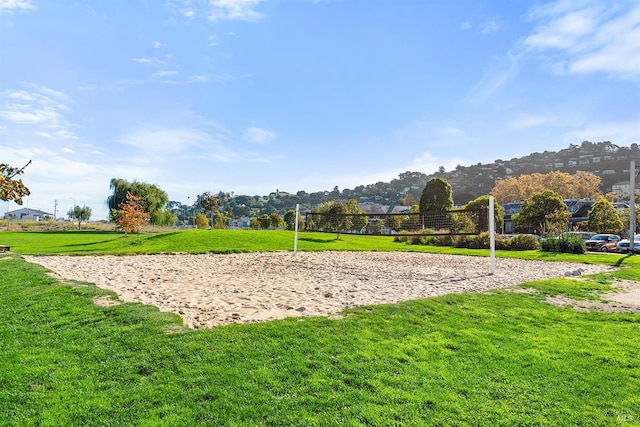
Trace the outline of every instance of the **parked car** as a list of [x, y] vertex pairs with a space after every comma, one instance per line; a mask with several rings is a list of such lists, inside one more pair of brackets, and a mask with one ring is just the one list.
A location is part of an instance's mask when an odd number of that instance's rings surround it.
[[603, 252], [616, 251], [616, 247], [618, 243], [621, 239], [620, 236], [613, 234], [597, 234], [585, 242], [587, 249], [593, 251], [599, 251]]
[[[629, 244], [629, 239], [621, 239], [616, 246], [616, 251], [622, 253], [627, 253], [630, 251]], [[635, 235], [634, 238], [634, 243], [633, 252], [636, 253], [640, 253], [640, 235]]]

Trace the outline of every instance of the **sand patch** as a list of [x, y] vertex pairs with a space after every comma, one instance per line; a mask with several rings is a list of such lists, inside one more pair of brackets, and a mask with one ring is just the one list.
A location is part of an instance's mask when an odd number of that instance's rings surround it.
[[349, 307], [389, 303], [469, 291], [478, 292], [514, 286], [524, 282], [563, 276], [566, 271], [582, 267], [585, 274], [614, 270], [610, 266], [503, 259], [496, 259], [496, 275], [489, 275], [489, 259], [484, 257], [392, 252], [298, 252], [277, 252], [273, 253], [183, 255], [95, 256], [25, 256], [26, 261], [40, 264], [66, 279], [91, 282], [102, 288], [114, 291], [124, 301], [151, 304], [182, 317], [186, 326], [200, 328], [232, 323], [258, 322], [295, 316], [334, 316]]
[[121, 300], [115, 299], [109, 296], [98, 296], [93, 298], [93, 303], [96, 305], [103, 307], [108, 307], [115, 306], [121, 304]]
[[559, 306], [569, 306], [575, 310], [584, 312], [589, 311], [600, 311], [613, 313], [616, 312], [631, 312], [640, 313], [640, 283], [627, 281], [620, 281], [613, 283], [620, 289], [602, 295], [600, 301], [582, 300], [577, 300], [561, 295], [548, 297], [544, 300], [548, 303]]

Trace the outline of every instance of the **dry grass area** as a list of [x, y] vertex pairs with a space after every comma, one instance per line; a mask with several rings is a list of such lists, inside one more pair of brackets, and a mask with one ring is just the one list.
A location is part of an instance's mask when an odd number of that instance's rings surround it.
[[602, 300], [578, 300], [565, 296], [555, 296], [546, 298], [546, 302], [558, 306], [569, 306], [578, 311], [585, 311], [620, 312], [625, 312], [640, 313], [640, 283], [628, 281], [619, 281], [615, 283], [619, 290], [602, 295]]

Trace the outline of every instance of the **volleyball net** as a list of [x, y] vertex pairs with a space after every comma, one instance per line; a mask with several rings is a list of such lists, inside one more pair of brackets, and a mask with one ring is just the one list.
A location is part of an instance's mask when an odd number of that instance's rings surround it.
[[488, 209], [456, 209], [444, 211], [439, 211], [400, 213], [373, 213], [352, 214], [320, 212], [306, 212], [304, 231], [325, 232], [344, 234], [375, 235], [394, 235], [398, 234], [411, 235], [429, 234], [436, 235], [476, 235], [488, 230], [489, 216]]

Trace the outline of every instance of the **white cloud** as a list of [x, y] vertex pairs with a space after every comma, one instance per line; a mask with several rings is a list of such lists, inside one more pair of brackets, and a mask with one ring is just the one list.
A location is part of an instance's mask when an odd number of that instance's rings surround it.
[[459, 164], [466, 164], [469, 162], [461, 158], [451, 157], [453, 158], [440, 158], [429, 152], [423, 152], [418, 158], [414, 159], [413, 163], [407, 166], [406, 170], [417, 170], [428, 174], [437, 171], [440, 166], [443, 166], [447, 170], [453, 170]]
[[478, 30], [480, 33], [484, 34], [493, 33], [498, 31], [502, 28], [501, 27], [495, 20], [489, 20], [479, 25]]
[[453, 137], [459, 137], [464, 135], [465, 134], [464, 130], [461, 129], [454, 126], [448, 125], [442, 129], [442, 132], [444, 136]]
[[153, 48], [157, 49], [163, 47], [164, 47], [167, 45], [158, 41], [156, 41], [155, 43], [154, 41]]
[[485, 102], [518, 71], [518, 64], [517, 57], [508, 52], [506, 60], [502, 59], [497, 60], [490, 70], [485, 69], [483, 77], [471, 90], [469, 94], [465, 97], [465, 101], [475, 106], [479, 106]]
[[256, 21], [263, 18], [263, 14], [259, 13], [255, 9], [263, 0], [210, 0], [209, 4], [211, 8], [209, 15], [209, 19], [212, 21], [232, 20], [251, 21]]
[[251, 127], [244, 130], [243, 137], [246, 140], [256, 143], [261, 144], [268, 143], [276, 137], [276, 133], [272, 131], [259, 128], [255, 127]]
[[468, 30], [472, 28], [472, 26], [470, 22], [468, 21], [466, 21], [462, 23], [460, 28], [462, 29], [460, 30]]
[[203, 75], [192, 75], [194, 76], [189, 76], [186, 81], [186, 83], [205, 83], [209, 81], [211, 79], [207, 76]]
[[552, 121], [549, 117], [530, 115], [520, 115], [519, 117], [512, 121], [507, 124], [507, 129], [512, 130], [518, 130], [527, 129], [531, 128], [536, 127], [550, 123]]
[[148, 153], [150, 156], [154, 154], [178, 154], [183, 152], [190, 147], [196, 147], [205, 145], [210, 142], [210, 137], [206, 133], [192, 129], [175, 128], [173, 129], [139, 129], [127, 134], [120, 138], [119, 142], [131, 147], [136, 148]]
[[173, 76], [178, 74], [178, 71], [172, 70], [161, 70], [156, 72], [152, 75], [152, 79], [154, 77], [156, 77]]
[[627, 146], [633, 143], [640, 143], [640, 122], [636, 121], [631, 121], [627, 122], [608, 122], [604, 123], [594, 122], [589, 122], [570, 131], [565, 134], [565, 138], [567, 142], [572, 143], [580, 142], [585, 140], [592, 141], [611, 141], [620, 146]]
[[70, 129], [71, 125], [65, 120], [64, 116], [71, 111], [69, 107], [60, 101], [69, 98], [66, 94], [47, 88], [37, 88], [40, 92], [32, 92], [21, 90], [8, 90], [0, 93], [0, 121], [4, 120], [17, 125], [31, 126], [31, 130], [38, 135], [46, 137], [56, 137], [64, 139], [72, 139], [76, 137]]
[[29, 11], [35, 9], [33, 5], [31, 0], [0, 0], [0, 13], [7, 13], [11, 14], [14, 11], [23, 11], [21, 12]]
[[534, 32], [523, 41], [531, 51], [540, 53], [551, 69], [559, 73], [585, 73], [604, 72], [632, 80], [640, 80], [640, 14], [640, 2], [625, 2], [608, 5], [600, 2], [586, 1], [558, 1], [532, 10], [529, 17], [538, 22]]
[[137, 62], [142, 64], [146, 63], [150, 63], [153, 61], [147, 58], [142, 57], [140, 58], [131, 58], [132, 61]]

